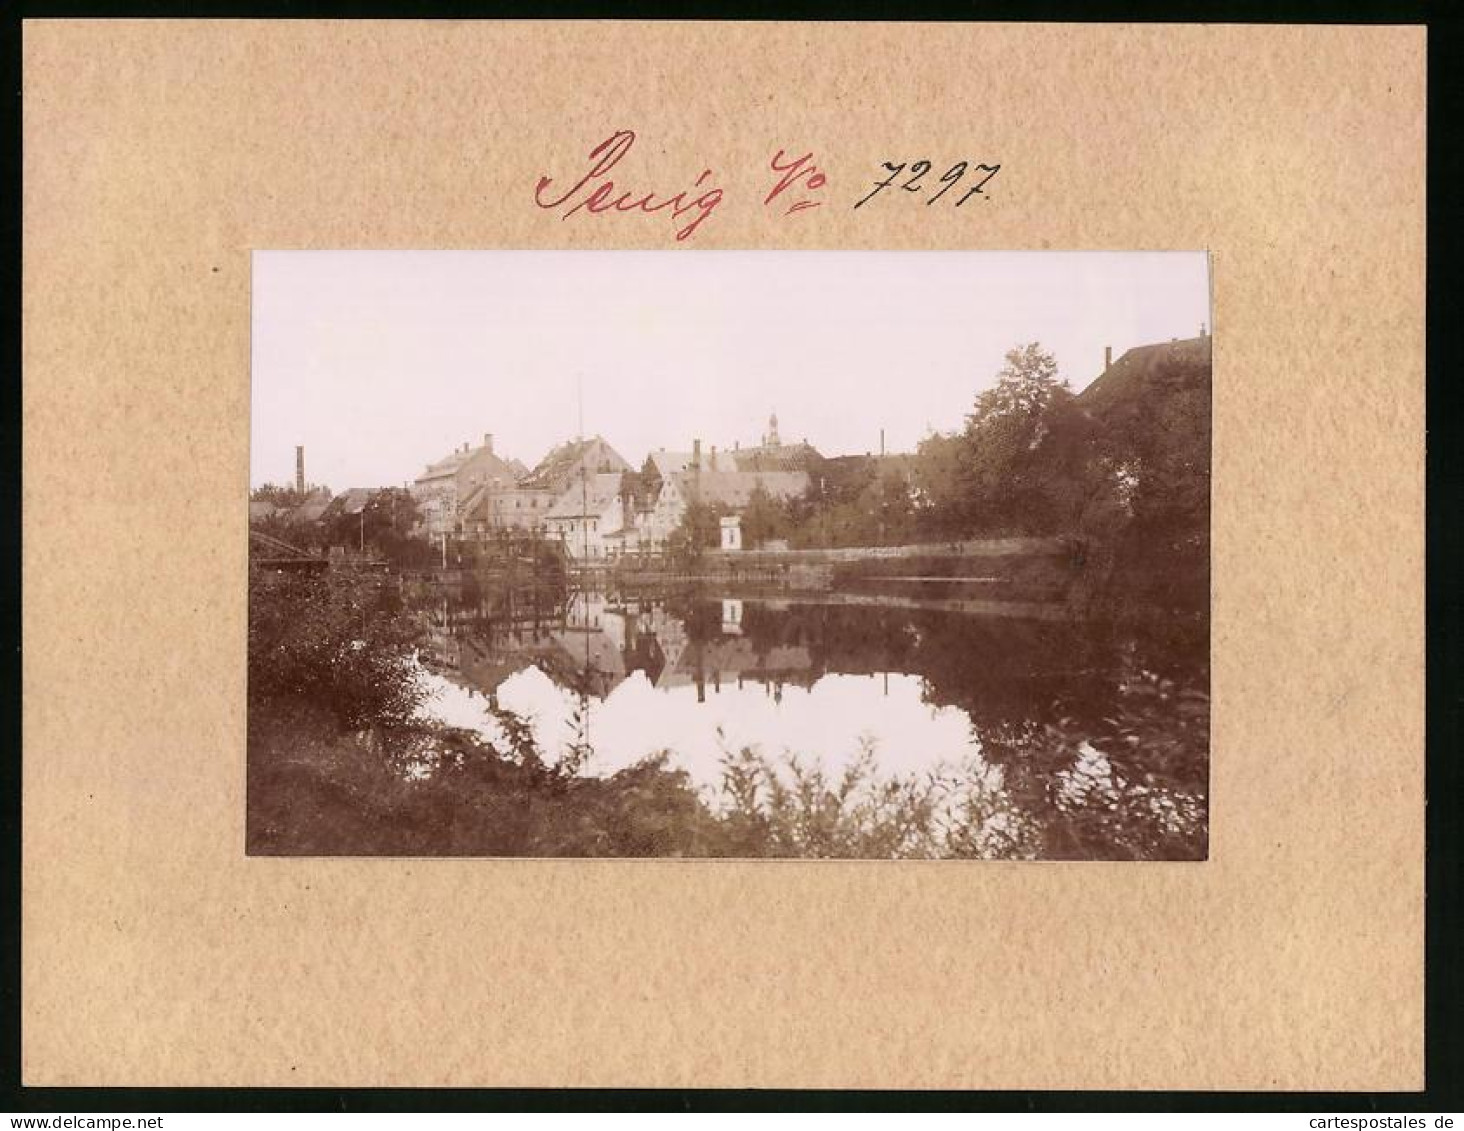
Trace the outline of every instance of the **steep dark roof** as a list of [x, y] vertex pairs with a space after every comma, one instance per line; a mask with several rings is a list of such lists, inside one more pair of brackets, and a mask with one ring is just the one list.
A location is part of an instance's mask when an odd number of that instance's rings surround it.
[[[519, 486], [532, 489], [562, 490], [575, 473], [582, 458], [594, 446], [599, 445], [605, 456], [604, 462], [609, 465], [605, 470], [613, 472], [628, 470], [630, 466], [601, 437], [595, 436], [584, 440], [568, 441], [557, 446], [546, 455], [529, 475], [519, 480]], [[597, 466], [588, 470], [593, 474], [602, 470]]]
[[1107, 420], [1141, 411], [1143, 403], [1175, 392], [1206, 388], [1210, 386], [1212, 363], [1212, 337], [1206, 336], [1136, 347], [1127, 351], [1076, 397], [1076, 403], [1092, 416]]
[[735, 449], [730, 454], [736, 462], [738, 470], [744, 472], [762, 471], [771, 472], [806, 472], [814, 470], [823, 458], [817, 450], [807, 443], [798, 443]]
[[380, 492], [380, 488], [358, 488], [349, 489], [337, 497], [332, 504], [331, 512], [354, 516], [361, 513], [375, 496]]
[[317, 522], [331, 505], [330, 497], [314, 497], [287, 512], [284, 517], [289, 524], [300, 525]]

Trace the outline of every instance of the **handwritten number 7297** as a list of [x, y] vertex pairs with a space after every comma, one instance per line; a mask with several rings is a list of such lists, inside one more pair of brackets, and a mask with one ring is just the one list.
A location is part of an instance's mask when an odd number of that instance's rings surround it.
[[[926, 205], [932, 205], [954, 187], [968, 172], [968, 163], [960, 160], [939, 177], [938, 183], [941, 187], [924, 201]], [[982, 188], [1000, 171], [1000, 164], [994, 165], [979, 164], [975, 166], [974, 175], [980, 177], [954, 202], [957, 208], [973, 195], [985, 195]], [[862, 206], [883, 190], [892, 186], [901, 175], [907, 172], [907, 163], [884, 162], [882, 167], [889, 171], [889, 177], [877, 182], [869, 193], [855, 204], [855, 208]], [[909, 177], [898, 187], [904, 191], [914, 193], [922, 191], [921, 180], [930, 172], [932, 165], [928, 160], [919, 160], [908, 166]]]

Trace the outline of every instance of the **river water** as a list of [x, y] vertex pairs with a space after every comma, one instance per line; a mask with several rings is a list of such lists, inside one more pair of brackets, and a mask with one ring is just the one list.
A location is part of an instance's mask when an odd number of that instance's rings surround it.
[[713, 809], [724, 793], [729, 760], [750, 753], [789, 783], [811, 769], [835, 783], [855, 769], [879, 783], [957, 783], [965, 805], [978, 796], [993, 833], [1019, 824], [1037, 832], [1022, 839], [1022, 851], [994, 848], [982, 854], [1070, 858], [1200, 859], [1206, 855], [1209, 763], [1207, 642], [1202, 622], [1170, 615], [1119, 625], [1064, 615], [1063, 610], [965, 613], [908, 600], [850, 602], [833, 593], [735, 593], [701, 589], [654, 593], [580, 592], [566, 598], [495, 593], [471, 587], [420, 594], [415, 604], [428, 632], [422, 656], [432, 718], [502, 741], [499, 713], [506, 710], [526, 722], [546, 762], [574, 755], [580, 775], [607, 777], [657, 755], [688, 775]]

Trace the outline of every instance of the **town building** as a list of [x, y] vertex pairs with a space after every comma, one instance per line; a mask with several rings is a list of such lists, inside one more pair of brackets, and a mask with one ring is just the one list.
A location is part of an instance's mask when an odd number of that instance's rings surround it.
[[[692, 504], [702, 503], [732, 517], [741, 514], [759, 491], [778, 501], [804, 496], [825, 460], [808, 443], [783, 444], [774, 414], [758, 445], [719, 450], [694, 439], [689, 451], [659, 449], [649, 454], [637, 472], [599, 435], [558, 444], [530, 471], [493, 453], [491, 434], [477, 450], [467, 445], [427, 468], [412, 487], [429, 534], [458, 533], [481, 540], [506, 529], [537, 533], [561, 542], [569, 556], [592, 561], [664, 551]], [[726, 535], [742, 548], [740, 525]]]
[[793, 444], [783, 444], [779, 432], [777, 415], [770, 415], [768, 431], [764, 433], [758, 446], [750, 447], [735, 446], [732, 455], [738, 472], [802, 472], [808, 474], [815, 473], [823, 458], [805, 439]]
[[458, 449], [427, 467], [411, 486], [410, 490], [420, 509], [422, 527], [431, 537], [459, 532], [469, 498], [487, 486], [513, 486], [516, 477], [511, 466], [495, 453], [492, 434], [485, 434], [481, 445], [475, 448], [466, 442]]
[[464, 532], [480, 538], [500, 530], [548, 531], [549, 511], [580, 478], [629, 470], [629, 464], [600, 436], [558, 444], [533, 470], [483, 484], [464, 501], [461, 511]]
[[736, 471], [700, 472], [694, 468], [674, 474], [663, 484], [647, 520], [649, 544], [656, 549], [663, 549], [671, 535], [681, 523], [689, 507], [697, 503], [732, 514], [738, 514], [746, 509], [755, 494], [760, 491], [773, 500], [788, 500], [804, 496], [810, 485], [810, 475], [802, 471]]
[[282, 509], [276, 512], [276, 517], [291, 526], [306, 526], [318, 523], [332, 502], [332, 496], [326, 487], [317, 487], [310, 490], [301, 502], [292, 507]]
[[[711, 447], [704, 453], [701, 440], [694, 440], [690, 452], [659, 450], [650, 454], [642, 470], [646, 503], [637, 518], [639, 547], [662, 552], [692, 503], [699, 502], [733, 516], [742, 513], [759, 490], [775, 500], [789, 500], [806, 494], [824, 458], [805, 441], [790, 445], [782, 443], [775, 413], [757, 447], [743, 447], [737, 442], [730, 450]], [[742, 548], [740, 526], [736, 534], [737, 548]], [[725, 546], [728, 535], [723, 533], [721, 543]]]
[[589, 474], [578, 482], [571, 482], [560, 496], [545, 513], [545, 531], [548, 536], [560, 540], [571, 557], [584, 561], [607, 558], [607, 539], [618, 539], [617, 547], [622, 546], [627, 521], [633, 528], [634, 522], [622, 491], [622, 471]]

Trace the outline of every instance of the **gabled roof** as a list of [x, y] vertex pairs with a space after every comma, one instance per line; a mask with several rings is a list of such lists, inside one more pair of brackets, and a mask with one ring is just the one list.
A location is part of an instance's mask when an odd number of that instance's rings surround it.
[[570, 518], [601, 515], [607, 509], [620, 493], [622, 476], [621, 472], [595, 474], [587, 476], [582, 483], [577, 479], [566, 486], [565, 490], [545, 514], [545, 519]]
[[510, 483], [518, 477], [512, 467], [483, 444], [467, 451], [457, 450], [446, 457], [428, 465], [424, 472], [416, 478], [415, 483], [420, 484], [455, 476], [470, 462], [477, 462], [489, 478], [498, 478]]
[[[630, 465], [599, 435], [582, 440], [567, 441], [551, 450], [529, 475], [519, 480], [519, 485], [526, 488], [562, 490], [568, 486], [569, 479], [574, 475], [583, 459], [597, 448], [612, 472], [628, 470]], [[599, 466], [590, 469], [592, 474], [600, 472]]]

